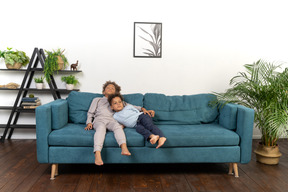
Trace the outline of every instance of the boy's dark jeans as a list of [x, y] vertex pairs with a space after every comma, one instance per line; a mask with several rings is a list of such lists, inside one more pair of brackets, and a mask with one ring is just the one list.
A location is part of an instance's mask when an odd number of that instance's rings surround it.
[[149, 115], [142, 113], [138, 118], [136, 126], [136, 131], [142, 135], [144, 136], [145, 140], [149, 141], [149, 137], [151, 134], [158, 135], [161, 137], [164, 137], [164, 135], [160, 129], [156, 126], [154, 124], [152, 119]]

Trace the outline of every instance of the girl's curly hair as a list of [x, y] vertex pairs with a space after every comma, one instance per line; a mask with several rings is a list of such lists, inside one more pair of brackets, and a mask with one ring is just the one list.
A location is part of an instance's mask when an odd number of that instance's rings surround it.
[[104, 85], [103, 83], [103, 87], [102, 94], [104, 92], [107, 86], [111, 84], [114, 85], [115, 89], [115, 93], [120, 93], [121, 89], [121, 87], [113, 81], [114, 82], [110, 81], [106, 81]]

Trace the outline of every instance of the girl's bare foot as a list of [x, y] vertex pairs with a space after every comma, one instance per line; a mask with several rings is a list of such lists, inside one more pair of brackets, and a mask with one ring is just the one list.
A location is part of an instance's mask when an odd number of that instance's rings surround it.
[[152, 135], [154, 134], [150, 135], [150, 142], [152, 145], [156, 143], [158, 141], [159, 137], [159, 135]]
[[131, 154], [128, 149], [126, 143], [122, 143], [124, 144], [121, 144], [121, 150], [122, 148], [121, 155], [123, 155], [130, 156]]
[[101, 153], [100, 151], [96, 151], [95, 154], [95, 164], [99, 166], [100, 166], [104, 164], [102, 160]]
[[165, 137], [161, 137], [160, 139], [159, 137], [158, 146], [156, 148], [158, 149], [160, 147], [165, 143], [166, 139]]

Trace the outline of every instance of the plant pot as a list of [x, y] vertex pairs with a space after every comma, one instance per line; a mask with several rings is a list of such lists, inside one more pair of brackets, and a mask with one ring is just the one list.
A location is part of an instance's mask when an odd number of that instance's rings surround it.
[[42, 83], [35, 83], [36, 87], [36, 89], [43, 89], [43, 85], [45, 84]]
[[22, 65], [21, 63], [14, 63], [14, 65], [8, 64], [6, 64], [6, 67], [9, 69], [19, 69], [23, 66]]
[[261, 163], [269, 165], [275, 165], [279, 163], [280, 158], [282, 154], [279, 151], [279, 147], [278, 145], [274, 146], [266, 146], [261, 143], [259, 143], [257, 148], [254, 152], [256, 153], [256, 160]]
[[74, 84], [66, 84], [66, 89], [69, 90], [73, 90], [74, 88]]
[[61, 56], [57, 56], [58, 61], [57, 59], [58, 66], [58, 70], [63, 70], [64, 68], [64, 62]]

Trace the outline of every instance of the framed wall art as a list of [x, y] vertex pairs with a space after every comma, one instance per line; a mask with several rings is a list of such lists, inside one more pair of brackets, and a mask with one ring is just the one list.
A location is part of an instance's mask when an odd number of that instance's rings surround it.
[[134, 22], [134, 44], [133, 55], [134, 57], [151, 58], [161, 58], [162, 56], [162, 23], [138, 22]]

